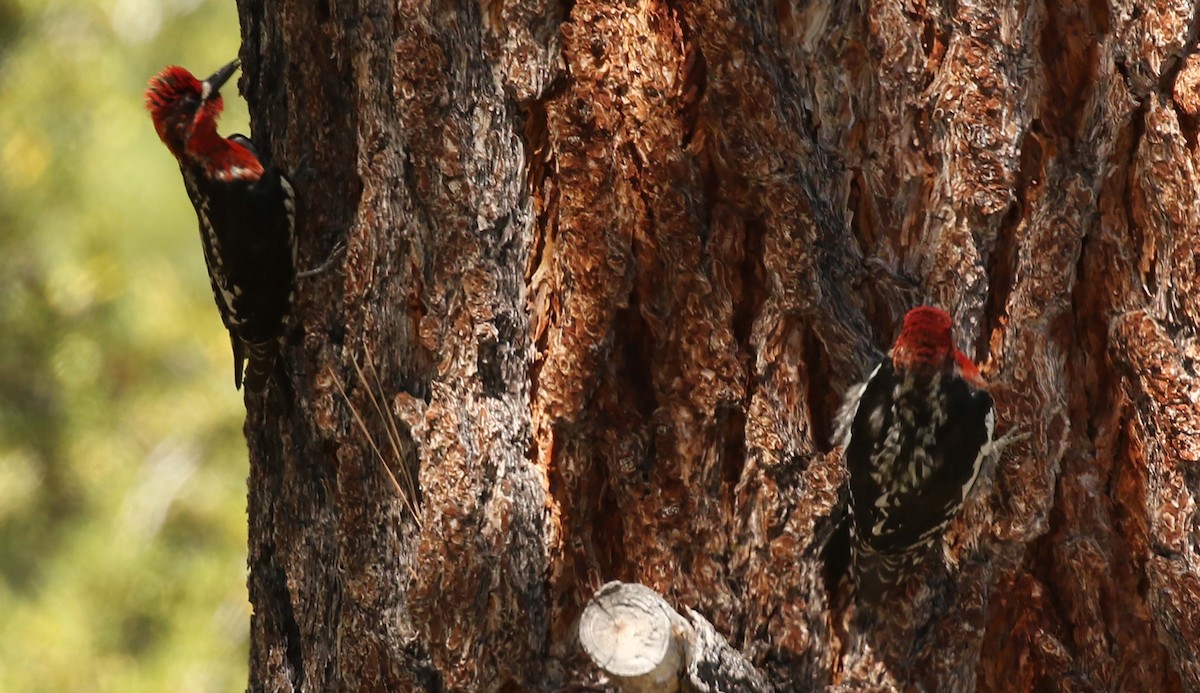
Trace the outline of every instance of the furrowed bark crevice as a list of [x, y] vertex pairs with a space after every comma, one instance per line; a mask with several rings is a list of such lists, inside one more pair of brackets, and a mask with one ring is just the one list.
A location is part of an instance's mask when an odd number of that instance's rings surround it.
[[[513, 0], [504, 2], [315, 4], [240, 0], [243, 78], [255, 138], [297, 181], [300, 264], [315, 267], [341, 242], [345, 258], [296, 287], [296, 337], [285, 350], [289, 386], [248, 402], [252, 689], [505, 690], [612, 689], [574, 638], [579, 617], [596, 590], [613, 579], [642, 585], [696, 615], [774, 689], [1035, 690], [1067, 687], [1173, 691], [1200, 687], [1196, 526], [1200, 417], [1197, 411], [1197, 142], [1200, 84], [1195, 8], [1167, 5], [832, 2]], [[842, 395], [873, 368], [911, 306], [934, 302], [952, 314], [960, 347], [979, 363], [997, 404], [997, 431], [1028, 431], [980, 480], [916, 592], [881, 619], [866, 619], [828, 561], [846, 505], [845, 468], [829, 436]]]

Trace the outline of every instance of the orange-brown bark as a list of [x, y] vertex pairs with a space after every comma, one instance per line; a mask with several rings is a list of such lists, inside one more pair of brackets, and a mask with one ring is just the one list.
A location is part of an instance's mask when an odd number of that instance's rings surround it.
[[[825, 686], [1003, 690], [1200, 688], [1200, 354], [1197, 250], [1200, 246], [1200, 76], [1195, 9], [1190, 3], [892, 2], [666, 0], [333, 5], [242, 0], [246, 91], [257, 137], [297, 180], [301, 260], [315, 265], [338, 240], [348, 247], [342, 265], [300, 287], [296, 312], [303, 331], [286, 350], [293, 383], [249, 404], [253, 689], [549, 689], [597, 680], [571, 639], [577, 616], [593, 590], [609, 580], [640, 582], [701, 614], [786, 690]], [[826, 549], [843, 505], [844, 469], [828, 438], [841, 394], [866, 372], [911, 305], [939, 303], [955, 317], [962, 349], [979, 361], [997, 399], [1001, 433], [1015, 426], [1032, 434], [991, 469], [947, 536], [946, 565], [882, 623], [869, 624], [825, 578]]]

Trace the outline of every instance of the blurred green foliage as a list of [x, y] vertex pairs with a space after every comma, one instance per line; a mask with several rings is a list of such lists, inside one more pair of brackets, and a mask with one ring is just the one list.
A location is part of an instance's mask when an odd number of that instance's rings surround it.
[[[233, 387], [229, 346], [209, 293], [194, 215], [172, 158], [158, 140], [142, 102], [146, 81], [167, 64], [181, 64], [203, 76], [236, 56], [239, 43], [236, 9], [230, 0], [0, 0], [0, 691], [224, 691], [245, 689], [249, 611], [245, 585], [245, 445], [241, 436], [242, 402]], [[227, 88], [223, 132], [248, 132], [245, 104]]]

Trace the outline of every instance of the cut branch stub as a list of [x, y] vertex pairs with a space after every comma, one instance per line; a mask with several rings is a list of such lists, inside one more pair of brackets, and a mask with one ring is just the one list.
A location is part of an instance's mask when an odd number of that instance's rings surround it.
[[677, 691], [683, 664], [683, 658], [677, 632], [680, 626], [686, 626], [681, 617], [654, 591], [644, 585], [614, 581], [604, 585], [594, 594], [581, 615], [579, 626], [579, 637], [584, 650], [597, 666], [613, 677], [624, 691]]
[[690, 622], [673, 609], [658, 593], [641, 584], [613, 581], [602, 586], [593, 596], [585, 608], [579, 622], [579, 638], [584, 650], [596, 665], [613, 678], [623, 692], [678, 691], [682, 682], [686, 691], [773, 691], [762, 674], [728, 643], [702, 615], [688, 608]]

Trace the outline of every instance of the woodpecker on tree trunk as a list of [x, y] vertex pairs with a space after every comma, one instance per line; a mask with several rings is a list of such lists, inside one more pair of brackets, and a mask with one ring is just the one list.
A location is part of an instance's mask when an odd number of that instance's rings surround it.
[[858, 600], [875, 600], [922, 563], [931, 545], [941, 539], [943, 528], [961, 509], [993, 444], [994, 415], [993, 401], [975, 364], [955, 347], [950, 316], [939, 308], [924, 306], [911, 309], [891, 350], [866, 381], [849, 391], [839, 416], [836, 441], [841, 444], [849, 475], [851, 572]]
[[217, 121], [224, 105], [219, 90], [240, 65], [236, 59], [201, 82], [183, 67], [169, 66], [150, 81], [145, 100], [158, 134], [178, 162], [188, 194], [198, 216], [202, 245], [215, 300], [232, 343], [235, 386], [240, 388], [244, 380], [248, 392], [262, 392], [273, 374], [290, 311], [295, 280], [294, 191], [288, 179], [275, 167], [264, 163], [248, 138], [237, 134], [225, 139], [217, 133]]

